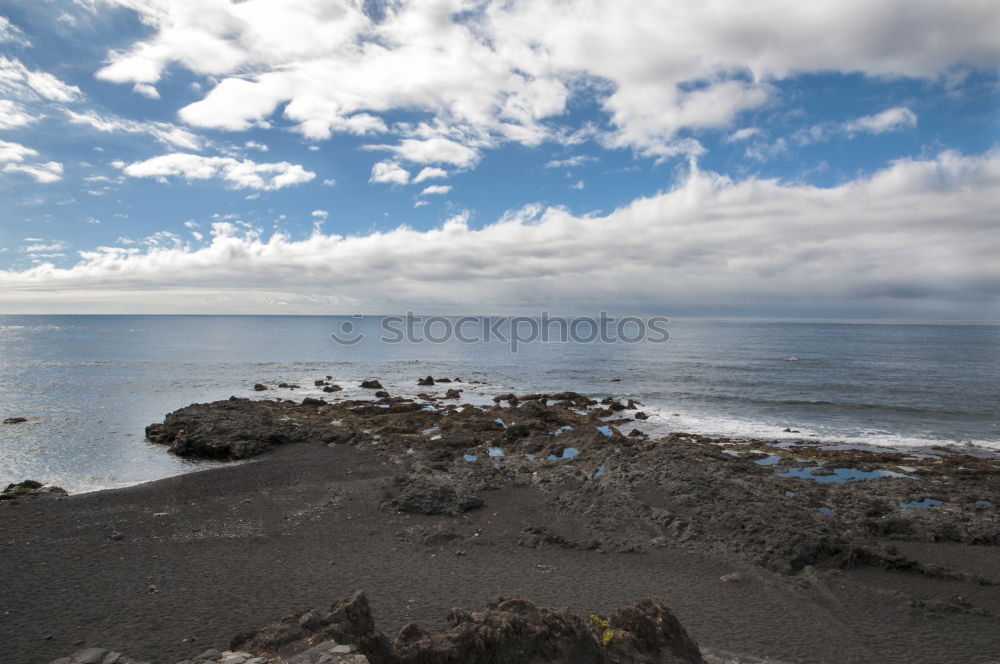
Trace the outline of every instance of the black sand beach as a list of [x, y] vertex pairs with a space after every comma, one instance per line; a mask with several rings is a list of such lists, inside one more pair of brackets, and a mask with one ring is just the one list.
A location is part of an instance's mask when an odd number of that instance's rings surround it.
[[[572, 394], [515, 399], [487, 411], [436, 398], [298, 405], [282, 400], [221, 402], [151, 430], [151, 435], [182, 453], [261, 457], [256, 460], [122, 489], [66, 497], [42, 496], [0, 502], [0, 541], [3, 663], [44, 664], [87, 646], [98, 645], [164, 664], [227, 645], [234, 635], [308, 608], [322, 608], [358, 589], [367, 592], [379, 628], [389, 635], [413, 620], [430, 631], [441, 629], [451, 607], [481, 608], [491, 595], [518, 593], [543, 606], [568, 607], [581, 614], [603, 613], [653, 595], [671, 609], [706, 653], [736, 653], [742, 661], [825, 662], [988, 662], [1000, 659], [1000, 533], [997, 514], [998, 461], [944, 450], [927, 459], [770, 446], [762, 441], [722, 441], [677, 435], [656, 441], [628, 433], [637, 405], [581, 403]], [[778, 476], [771, 465], [783, 468], [911, 468], [907, 479], [888, 477], [844, 484]], [[941, 497], [941, 507], [899, 509], [899, 501]], [[487, 456], [489, 445], [503, 446], [504, 459]], [[243, 426], [256, 427], [260, 437], [250, 441]], [[755, 462], [779, 456], [770, 466]]]

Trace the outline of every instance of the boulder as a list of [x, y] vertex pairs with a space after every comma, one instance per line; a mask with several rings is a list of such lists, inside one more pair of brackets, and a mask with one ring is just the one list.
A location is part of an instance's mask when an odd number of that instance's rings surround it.
[[258, 383], [254, 385], [253, 389], [256, 391], [264, 391], [269, 389], [266, 385], [259, 383]]
[[418, 379], [417, 384], [419, 386], [432, 386], [436, 383], [433, 377], [428, 375], [426, 378]]
[[21, 417], [11, 417], [3, 420], [3, 424], [16, 424], [28, 422], [27, 418]]
[[444, 397], [444, 398], [449, 399], [456, 399], [460, 398], [462, 390], [458, 389], [448, 389]]
[[59, 486], [51, 485], [44, 485], [37, 481], [28, 479], [18, 483], [9, 484], [0, 495], [0, 500], [12, 500], [18, 498], [45, 495], [51, 495], [62, 496], [69, 495], [67, 491]]
[[647, 420], [649, 416], [645, 412], [641, 411], [637, 411], [633, 417], [637, 420]]
[[379, 390], [383, 389], [383, 385], [377, 380], [366, 380], [361, 382], [360, 387], [367, 389], [374, 389]]

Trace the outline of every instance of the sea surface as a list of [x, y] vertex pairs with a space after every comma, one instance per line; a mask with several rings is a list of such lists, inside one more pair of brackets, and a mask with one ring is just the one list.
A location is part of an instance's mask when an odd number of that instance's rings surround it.
[[[0, 315], [0, 418], [27, 416], [28, 423], [0, 425], [0, 484], [32, 478], [77, 492], [124, 486], [209, 467], [213, 462], [180, 460], [144, 440], [144, 426], [185, 405], [229, 397], [306, 396], [320, 394], [312, 381], [330, 374], [346, 390], [337, 397], [371, 396], [357, 383], [376, 376], [393, 395], [415, 395], [419, 376], [463, 377], [466, 401], [488, 403], [496, 393], [574, 390], [597, 398], [612, 396], [640, 400], [652, 418], [641, 426], [653, 434], [680, 431], [771, 439], [808, 439], [838, 443], [911, 448], [951, 445], [1000, 450], [1000, 324], [721, 320], [671, 320], [668, 342], [617, 343], [548, 341], [522, 344], [512, 353], [509, 340], [385, 343], [382, 319], [370, 317], [180, 316], [52, 316]], [[256, 383], [298, 383], [302, 390], [253, 392]], [[334, 343], [330, 333], [365, 339], [352, 345]]]

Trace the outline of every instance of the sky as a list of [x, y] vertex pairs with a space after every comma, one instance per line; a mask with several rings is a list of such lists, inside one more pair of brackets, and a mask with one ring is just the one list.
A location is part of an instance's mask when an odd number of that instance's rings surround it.
[[0, 0], [0, 313], [46, 313], [427, 314], [634, 313], [687, 316], [997, 320], [1000, 315], [1000, 7], [991, 0], [684, 1], [612, 0]]

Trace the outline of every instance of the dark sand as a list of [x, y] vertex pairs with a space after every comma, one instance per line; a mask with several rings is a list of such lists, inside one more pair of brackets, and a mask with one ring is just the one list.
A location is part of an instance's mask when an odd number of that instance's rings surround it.
[[[368, 593], [379, 628], [390, 634], [411, 620], [433, 630], [441, 627], [449, 607], [480, 608], [493, 593], [520, 593], [545, 606], [567, 606], [579, 612], [605, 612], [650, 595], [662, 598], [701, 646], [787, 662], [986, 662], [1000, 659], [1000, 594], [996, 586], [869, 568], [778, 574], [733, 556], [674, 546], [635, 553], [610, 553], [553, 547], [537, 549], [517, 545], [523, 525], [565, 525], [534, 486], [509, 487], [484, 493], [485, 506], [457, 517], [409, 515], [379, 509], [386, 476], [397, 471], [394, 462], [348, 445], [286, 445], [253, 462], [181, 476], [126, 489], [71, 496], [13, 501], [0, 505], [0, 602], [0, 663], [43, 664], [87, 645], [99, 645], [168, 664], [211, 647], [224, 647], [234, 634], [306, 608], [323, 607], [359, 588]], [[905, 554], [971, 574], [998, 576], [997, 547], [906, 542], [897, 544]], [[416, 532], [448, 523], [469, 536], [439, 544], [422, 544]], [[911, 599], [946, 600], [960, 595], [979, 612], [915, 609]], [[736, 571], [743, 581], [719, 580]]]

